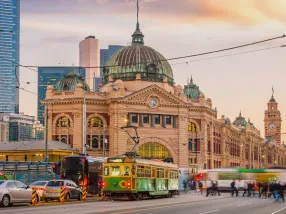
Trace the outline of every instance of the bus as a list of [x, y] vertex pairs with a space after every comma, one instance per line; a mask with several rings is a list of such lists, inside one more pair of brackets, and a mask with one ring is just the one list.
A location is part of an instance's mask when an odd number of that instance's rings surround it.
[[63, 158], [62, 159], [60, 165], [60, 178], [62, 179], [66, 179], [74, 181], [77, 185], [81, 186], [87, 186], [87, 192], [92, 195], [99, 194], [101, 189], [102, 171], [102, 165], [103, 161], [107, 158], [94, 158], [87, 156], [67, 156]]
[[267, 181], [265, 182], [281, 181], [285, 182], [286, 180], [286, 170], [284, 169], [256, 169], [234, 168], [219, 168], [217, 169], [201, 170], [199, 174], [195, 175], [194, 179], [202, 181], [204, 185], [205, 188], [206, 186], [206, 182], [209, 178], [213, 181], [217, 181], [219, 189], [228, 191], [232, 189], [231, 188], [230, 185], [233, 180], [236, 180], [241, 188], [244, 186], [244, 182], [255, 182], [259, 181], [262, 182]]
[[107, 197], [116, 200], [126, 199], [131, 200], [142, 200], [147, 198], [164, 197], [171, 197], [175, 195], [179, 195], [179, 191], [178, 189], [179, 183], [178, 178], [179, 170], [177, 165], [170, 163], [132, 157], [128, 157], [124, 155], [124, 156], [109, 158], [103, 163], [103, 194]]

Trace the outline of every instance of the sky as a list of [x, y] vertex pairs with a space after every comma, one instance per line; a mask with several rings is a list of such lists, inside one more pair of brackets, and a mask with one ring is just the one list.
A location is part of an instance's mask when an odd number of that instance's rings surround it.
[[[279, 36], [286, 34], [286, 0], [280, 0], [140, 0], [140, 11], [139, 15], [140, 27], [145, 36], [145, 45], [152, 47], [167, 58], [189, 55], [231, 47]], [[105, 49], [109, 45], [127, 45], [131, 40], [131, 36], [135, 29], [136, 21], [136, 0], [21, 0], [20, 63], [24, 65], [47, 66], [55, 66], [60, 65], [69, 66], [79, 64], [79, 42], [89, 35], [93, 35], [100, 40], [100, 47]], [[274, 89], [274, 96], [279, 105], [282, 117], [282, 132], [286, 132], [286, 101], [284, 92], [286, 91], [286, 62], [285, 58], [286, 49], [278, 46], [286, 45], [286, 38], [218, 54], [173, 61], [169, 61], [173, 70], [176, 85], [184, 85], [191, 75], [206, 97], [211, 98], [214, 106], [218, 109], [219, 116], [224, 115], [233, 121], [240, 111], [245, 118], [251, 120], [264, 137], [264, 112]], [[36, 95], [21, 90], [20, 97], [20, 112], [36, 116], [37, 112]], [[37, 94], [37, 72], [21, 67], [20, 74], [21, 86]], [[216, 57], [227, 54], [234, 54], [273, 47], [279, 47], [267, 50], [209, 59], [205, 58]], [[281, 138], [286, 141], [286, 134]]]

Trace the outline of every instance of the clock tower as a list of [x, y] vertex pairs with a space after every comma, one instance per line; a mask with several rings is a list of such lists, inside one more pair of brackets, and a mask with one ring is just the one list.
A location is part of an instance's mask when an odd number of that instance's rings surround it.
[[281, 143], [281, 115], [279, 110], [278, 109], [278, 104], [274, 98], [273, 93], [272, 96], [267, 105], [268, 105], [268, 109], [265, 112], [264, 120], [265, 136], [266, 139], [275, 140], [276, 143], [279, 144]]

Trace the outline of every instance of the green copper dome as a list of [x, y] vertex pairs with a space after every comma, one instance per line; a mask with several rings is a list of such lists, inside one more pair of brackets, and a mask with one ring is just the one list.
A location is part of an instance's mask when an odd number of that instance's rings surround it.
[[158, 52], [152, 48], [144, 45], [144, 36], [139, 27], [139, 23], [137, 21], [136, 29], [132, 36], [132, 44], [120, 50], [113, 55], [111, 57], [107, 62], [103, 71], [103, 76], [102, 83], [104, 84], [108, 82], [109, 75], [115, 80], [118, 79], [125, 81], [135, 80], [137, 74], [140, 74], [141, 80], [159, 82], [163, 82], [163, 80], [167, 78], [168, 83], [172, 85], [174, 84], [173, 79], [173, 74], [172, 69], [166, 58]]
[[244, 126], [244, 128], [247, 124], [247, 122], [243, 116], [242, 118], [241, 111], [238, 117], [237, 117], [233, 123], [233, 125], [238, 126]]
[[76, 73], [73, 68], [72, 72], [67, 75], [61, 80], [58, 82], [55, 88], [56, 91], [71, 91], [75, 90], [77, 84], [82, 84], [85, 89], [85, 90], [89, 90], [89, 86], [87, 84], [84, 80], [83, 77]]
[[184, 87], [184, 93], [188, 98], [193, 99], [199, 99], [200, 95], [200, 94], [204, 94], [199, 90], [199, 86], [197, 86], [197, 85], [193, 83], [193, 81], [192, 76], [190, 82], [186, 85]]

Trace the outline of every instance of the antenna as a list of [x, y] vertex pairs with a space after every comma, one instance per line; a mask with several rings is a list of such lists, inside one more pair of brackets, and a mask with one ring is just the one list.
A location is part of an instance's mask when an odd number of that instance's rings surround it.
[[139, 0], [137, 0], [137, 25], [139, 25]]

